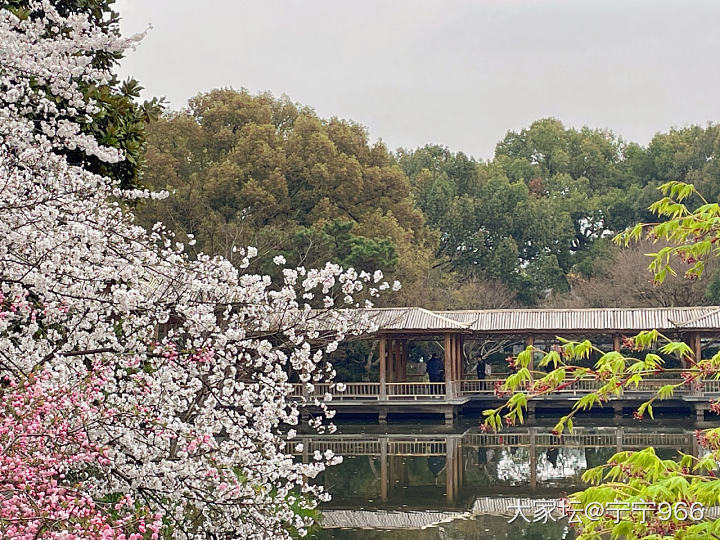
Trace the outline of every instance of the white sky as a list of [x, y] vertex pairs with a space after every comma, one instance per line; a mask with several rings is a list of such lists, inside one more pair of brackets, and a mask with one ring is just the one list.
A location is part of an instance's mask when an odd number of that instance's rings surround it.
[[720, 120], [720, 72], [718, 68], [720, 3], [715, 0], [246, 0], [118, 0], [116, 9], [122, 14], [124, 33], [135, 33], [153, 25], [142, 45], [123, 62], [122, 75], [134, 75], [152, 95], [166, 96], [173, 107], [183, 107], [190, 96], [217, 87], [244, 87], [253, 92], [267, 90], [313, 107], [323, 117], [336, 116], [352, 119], [368, 127], [372, 139], [381, 138], [391, 149], [440, 143], [482, 159], [492, 156], [496, 142], [510, 129], [521, 129], [540, 117], [557, 116], [567, 125], [609, 128], [627, 139], [646, 144], [654, 133], [676, 126]]

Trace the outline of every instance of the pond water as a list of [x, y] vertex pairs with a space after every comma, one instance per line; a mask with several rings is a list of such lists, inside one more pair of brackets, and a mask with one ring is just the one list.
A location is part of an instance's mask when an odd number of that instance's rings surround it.
[[343, 463], [324, 472], [318, 479], [332, 494], [333, 500], [321, 507], [323, 515], [322, 528], [313, 534], [316, 539], [368, 540], [511, 539], [573, 539], [574, 535], [567, 519], [552, 510], [567, 496], [584, 488], [581, 477], [586, 469], [606, 462], [615, 452], [653, 446], [662, 458], [676, 457], [678, 451], [697, 454], [693, 426], [687, 418], [668, 418], [651, 423], [622, 420], [584, 418], [573, 433], [557, 437], [551, 435], [553, 419], [510, 429], [498, 434], [480, 432], [477, 421], [453, 426], [414, 424], [381, 426], [341, 425], [335, 435], [305, 437], [305, 459], [315, 451], [330, 449], [343, 456]]

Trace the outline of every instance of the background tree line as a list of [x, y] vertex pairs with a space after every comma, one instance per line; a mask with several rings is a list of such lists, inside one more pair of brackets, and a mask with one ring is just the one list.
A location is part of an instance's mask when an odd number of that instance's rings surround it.
[[[217, 89], [192, 98], [186, 110], [168, 112], [147, 127], [146, 165], [141, 180], [147, 187], [172, 191], [168, 200], [149, 202], [137, 211], [145, 226], [161, 220], [183, 235], [193, 235], [196, 242], [192, 249], [233, 258], [232, 245], [257, 245], [262, 272], [274, 274], [273, 256], [282, 255], [293, 264], [316, 266], [330, 260], [361, 269], [384, 268], [390, 277], [403, 281], [403, 290], [391, 302], [437, 309], [488, 308], [527, 306], [577, 307], [682, 305], [720, 302], [720, 278], [712, 268], [703, 281], [678, 279], [658, 290], [647, 276], [644, 253], [657, 249], [651, 244], [622, 250], [610, 244], [609, 237], [634, 223], [653, 220], [647, 207], [658, 198], [657, 187], [668, 180], [692, 181], [709, 200], [720, 196], [720, 129], [717, 125], [697, 126], [657, 134], [647, 147], [627, 142], [608, 130], [566, 128], [558, 119], [540, 119], [519, 132], [508, 132], [489, 161], [480, 161], [438, 145], [391, 152], [380, 142], [372, 143], [362, 125], [336, 118], [322, 119], [311, 109], [267, 93], [253, 95], [244, 90]], [[631, 279], [630, 291], [623, 286]]]

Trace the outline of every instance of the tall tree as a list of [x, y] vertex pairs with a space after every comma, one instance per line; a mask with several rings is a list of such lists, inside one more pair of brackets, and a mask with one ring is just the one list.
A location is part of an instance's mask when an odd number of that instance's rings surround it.
[[462, 154], [454, 154], [441, 147], [429, 146], [411, 152], [402, 150], [398, 155], [398, 161], [410, 178], [416, 203], [428, 217], [428, 223], [441, 234], [437, 255], [440, 264], [448, 271], [464, 274], [467, 279], [478, 278], [503, 281], [516, 291], [521, 302], [533, 303], [548, 290], [564, 290], [567, 286], [564, 275], [569, 265], [569, 254], [572, 242], [572, 223], [566, 210], [558, 211], [538, 198], [527, 184], [519, 180], [511, 181], [502, 169], [494, 164], [478, 163]]
[[[232, 260], [231, 247], [238, 242], [256, 245], [270, 259], [278, 254], [295, 264], [323, 264], [328, 260], [337, 260], [361, 270], [380, 267], [405, 282], [417, 282], [429, 269], [437, 238], [425, 225], [424, 215], [412, 204], [409, 181], [381, 143], [370, 144], [364, 127], [334, 118], [322, 120], [312, 110], [269, 94], [250, 95], [246, 90], [213, 90], [192, 99], [188, 111], [168, 114], [150, 129], [146, 182], [153, 187], [171, 190], [170, 198], [139, 210], [142, 222], [149, 226], [156, 220], [165, 220], [196, 239], [195, 251], [222, 254]], [[277, 276], [277, 269], [268, 265], [263, 270]]]

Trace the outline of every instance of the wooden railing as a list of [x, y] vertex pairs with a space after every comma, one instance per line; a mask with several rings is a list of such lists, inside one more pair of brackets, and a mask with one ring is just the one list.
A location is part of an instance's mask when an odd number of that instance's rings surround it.
[[398, 383], [386, 383], [387, 393], [388, 400], [433, 400], [435, 399], [442, 400], [446, 399], [446, 383], [442, 382], [400, 382]]
[[380, 399], [380, 383], [376, 382], [352, 382], [350, 383], [313, 383], [314, 387], [312, 393], [307, 392], [304, 384], [298, 383], [293, 384], [293, 390], [291, 396], [295, 398], [300, 398], [304, 397], [310, 400], [317, 399], [323, 401], [328, 393], [331, 396], [333, 401], [372, 400], [376, 400]]
[[[365, 382], [361, 383], [351, 383], [337, 384], [323, 383], [315, 384], [312, 393], [305, 392], [304, 384], [294, 384], [291, 396], [299, 399], [304, 397], [309, 400], [317, 399], [321, 401], [325, 399], [326, 394], [330, 394], [333, 401], [372, 400], [380, 400], [381, 392], [381, 386], [379, 382]], [[388, 400], [444, 400], [446, 396], [446, 383], [414, 382], [402, 382], [398, 383], [386, 383], [386, 395]]]
[[[654, 394], [663, 386], [677, 384], [683, 380], [676, 378], [666, 378], [647, 377], [640, 382], [636, 388], [634, 384], [623, 388], [623, 393], [627, 395], [644, 394]], [[466, 380], [460, 381], [460, 395], [491, 395], [495, 393], [496, 386], [503, 383], [504, 379], [493, 378], [480, 380]], [[580, 396], [600, 389], [606, 383], [592, 378], [585, 378], [577, 381], [553, 392], [554, 395], [571, 396]], [[720, 394], [720, 380], [707, 380], [695, 387], [683, 386], [674, 389], [674, 395], [681, 396], [702, 396], [716, 394]]]
[[705, 380], [700, 383], [700, 388], [699, 392], [703, 395], [708, 396], [720, 396], [720, 380], [714, 379], [712, 380]]
[[[493, 378], [492, 379], [439, 382], [394, 382], [385, 384], [385, 398], [389, 401], [431, 401], [451, 399], [455, 397], [494, 396], [496, 386], [503, 383], [505, 379]], [[381, 382], [351, 382], [349, 383], [316, 383], [311, 393], [307, 393], [303, 384], [294, 383], [291, 395], [294, 399], [325, 400], [328, 394], [335, 401], [381, 400]], [[674, 396], [695, 398], [702, 397], [720, 397], [720, 380], [706, 380], [694, 386], [680, 386], [674, 390]], [[640, 382], [637, 388], [633, 385], [623, 388], [623, 395], [628, 397], [654, 394], [663, 386], [680, 382], [679, 378], [665, 378], [647, 377]], [[587, 378], [575, 382], [550, 394], [570, 398], [579, 397], [602, 387], [605, 382]]]

